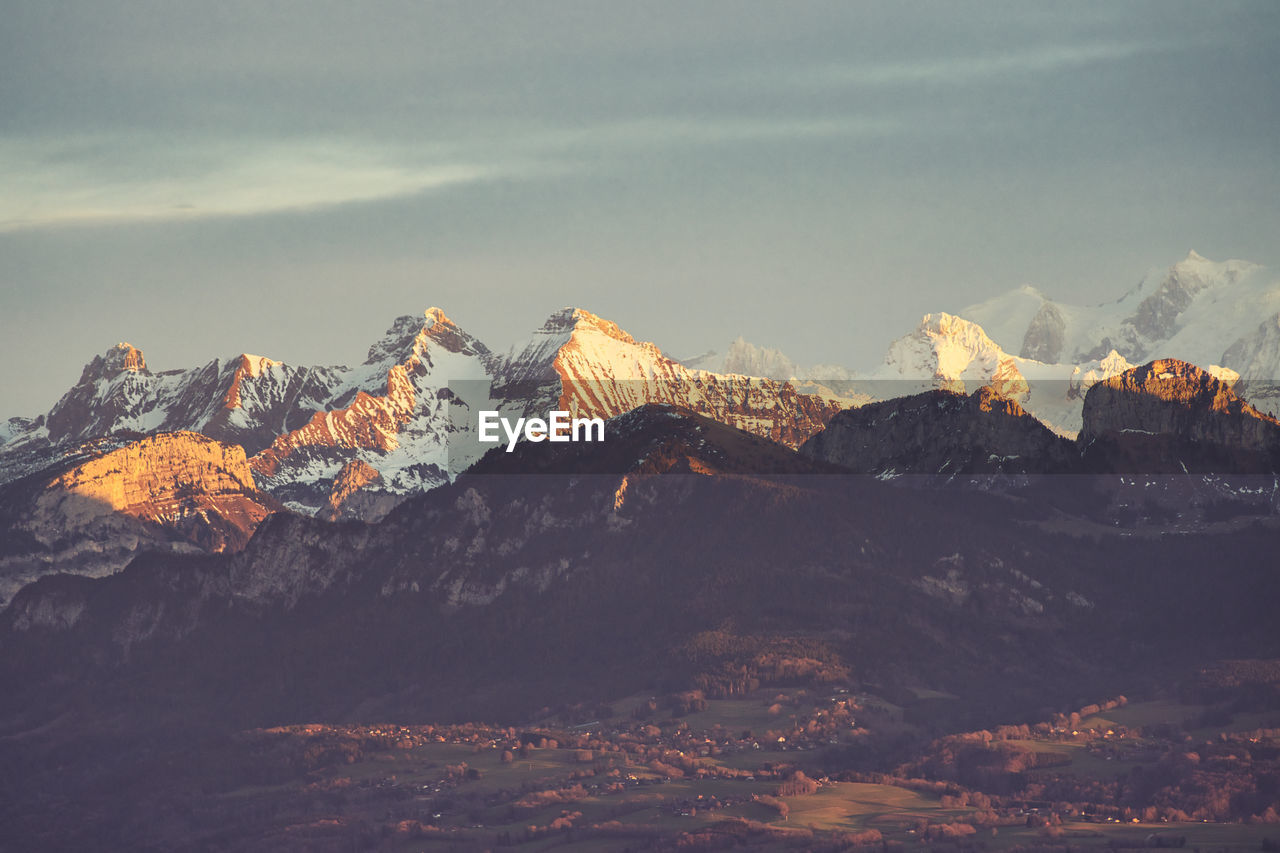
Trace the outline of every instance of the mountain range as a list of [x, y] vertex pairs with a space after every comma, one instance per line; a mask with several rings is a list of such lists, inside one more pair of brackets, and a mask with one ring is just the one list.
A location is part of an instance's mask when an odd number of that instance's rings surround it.
[[[1215, 406], [1260, 427], [1275, 408], [1280, 359], [1280, 292], [1260, 266], [1239, 261], [1213, 263], [1192, 252], [1184, 261], [1149, 275], [1113, 303], [1088, 309], [1054, 302], [1028, 286], [955, 314], [935, 313], [890, 346], [882, 366], [863, 372], [831, 366], [801, 368], [780, 352], [736, 340], [726, 354], [677, 361], [606, 320], [578, 308], [558, 311], [527, 339], [498, 354], [436, 309], [396, 319], [358, 367], [292, 366], [248, 353], [185, 370], [151, 371], [141, 350], [123, 342], [88, 362], [78, 382], [43, 416], [8, 421], [0, 435], [0, 496], [7, 541], [0, 555], [0, 601], [51, 570], [98, 576], [120, 570], [138, 551], [239, 550], [265, 516], [282, 508], [328, 520], [378, 521], [409, 496], [446, 484], [475, 464], [487, 448], [476, 441], [476, 412], [490, 408], [519, 418], [556, 408], [608, 418], [652, 402], [674, 405], [847, 469], [881, 476], [1191, 470], [1238, 475], [1210, 486], [1214, 501], [1240, 498], [1239, 475], [1272, 470], [1273, 447], [1247, 430], [1188, 438], [1185, 428], [1196, 417], [1143, 419], [1139, 406], [1114, 422], [1115, 405], [1098, 405], [1085, 417], [1092, 388], [1109, 388], [1151, 355], [1175, 356], [1203, 367], [1193, 373], [1175, 367], [1179, 383], [1217, 383], [1209, 401], [1182, 400], [1184, 410]], [[1126, 386], [1130, 399], [1154, 399], [1150, 369]], [[1169, 435], [1163, 448], [1135, 449], [1142, 430]], [[133, 469], [152, 472], [144, 488], [130, 481]], [[1220, 450], [1178, 451], [1189, 440]]]
[[[187, 370], [150, 372], [142, 352], [124, 342], [90, 361], [78, 382], [46, 414], [32, 420], [11, 419], [7, 439], [0, 449], [0, 471], [6, 481], [28, 474], [90, 442], [114, 437], [125, 442], [142, 433], [189, 431], [244, 449], [258, 484], [294, 510], [310, 514], [334, 509], [334, 487], [349, 488], [354, 475], [365, 493], [401, 496], [443, 484], [478, 458], [482, 449], [474, 440], [476, 410], [488, 408], [525, 415], [555, 407], [609, 417], [648, 402], [673, 402], [794, 447], [818, 429], [840, 408], [838, 397], [799, 393], [787, 382], [694, 370], [666, 357], [655, 345], [637, 341], [612, 323], [576, 308], [557, 312], [525, 342], [498, 356], [433, 307], [421, 317], [398, 317], [359, 367], [296, 367], [247, 354]], [[390, 505], [366, 502], [361, 518], [373, 519]]]
[[[1267, 409], [1277, 348], [1267, 326], [1247, 328], [1274, 300], [1257, 268], [1191, 256], [1110, 307], [1078, 311], [1021, 290], [962, 315], [930, 314], [871, 371], [802, 369], [778, 352], [735, 341], [727, 355], [677, 361], [590, 312], [565, 308], [504, 354], [488, 348], [437, 309], [395, 320], [359, 367], [295, 367], [248, 354], [186, 370], [151, 372], [141, 351], [124, 343], [95, 358], [48, 414], [8, 422], [0, 452], [0, 779], [0, 848], [290, 849], [261, 827], [335, 834], [327, 847], [299, 834], [295, 849], [375, 849], [407, 825], [473, 832], [523, 819], [494, 809], [532, 797], [537, 744], [573, 744], [572, 779], [617, 793], [652, 783], [700, 786], [712, 770], [760, 797], [737, 805], [754, 810], [797, 785], [789, 762], [802, 759], [813, 776], [895, 767], [948, 731], [1046, 719], [1038, 736], [1069, 746], [1068, 710], [1129, 690], [1160, 696], [1198, 672], [1265, 670], [1280, 651], [1273, 615], [1280, 588], [1273, 557], [1280, 532], [1280, 423]], [[604, 442], [481, 445], [475, 425], [481, 409], [521, 418], [555, 408], [606, 419]], [[346, 723], [408, 761], [286, 746]], [[1151, 759], [1092, 797], [1117, 804], [1165, 765]], [[1220, 363], [1198, 364], [1169, 352], [1196, 327], [1218, 343], [1199, 345]], [[492, 773], [490, 799], [454, 800], [449, 785]], [[1275, 788], [1257, 771], [1257, 802], [1240, 800], [1240, 814], [1267, 814]], [[622, 757], [642, 738], [670, 738], [659, 762]], [[722, 718], [704, 732], [679, 717], [711, 700]], [[972, 768], [994, 796], [1048, 777], [989, 778]], [[1004, 828], [1027, 823], [1027, 803], [1000, 802]], [[1251, 307], [1227, 323], [1204, 306], [1234, 300]], [[377, 837], [347, 822], [363, 809], [385, 821]], [[397, 726], [456, 723], [448, 737]], [[230, 829], [227, 816], [249, 808], [253, 825]], [[476, 721], [492, 721], [504, 734], [480, 741]], [[1273, 698], [1248, 685], [1240, 694], [1269, 708]], [[818, 703], [804, 722], [795, 697]], [[1182, 763], [1190, 746], [1169, 729]], [[513, 840], [495, 833], [475, 850]], [[716, 770], [715, 754], [742, 766]]]

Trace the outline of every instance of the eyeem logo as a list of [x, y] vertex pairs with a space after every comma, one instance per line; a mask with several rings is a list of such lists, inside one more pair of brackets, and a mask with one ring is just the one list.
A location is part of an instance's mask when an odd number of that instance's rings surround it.
[[499, 425], [507, 440], [506, 452], [512, 452], [521, 435], [529, 442], [549, 441], [553, 442], [604, 441], [604, 418], [570, 418], [570, 412], [558, 410], [549, 412], [548, 419], [536, 418], [517, 418], [514, 424], [495, 410], [479, 411], [479, 425], [478, 441], [482, 443], [499, 443], [502, 439], [499, 433]]

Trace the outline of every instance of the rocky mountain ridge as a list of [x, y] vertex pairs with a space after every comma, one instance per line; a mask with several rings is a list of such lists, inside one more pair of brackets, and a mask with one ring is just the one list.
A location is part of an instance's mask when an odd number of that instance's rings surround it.
[[[292, 367], [247, 353], [188, 370], [151, 372], [140, 349], [120, 343], [87, 364], [80, 379], [44, 417], [8, 421], [0, 432], [0, 484], [42, 471], [52, 476], [86, 457], [127, 448], [142, 435], [192, 432], [244, 449], [257, 501], [332, 520], [377, 521], [409, 496], [449, 483], [485, 454], [475, 435], [476, 411], [490, 408], [517, 417], [561, 407], [579, 415], [612, 417], [651, 403], [669, 404], [794, 449], [806, 444], [810, 456], [866, 473], [1030, 474], [1069, 469], [1086, 453], [1061, 461], [1067, 438], [1079, 434], [1096, 472], [1269, 471], [1274, 468], [1267, 429], [1239, 403], [1218, 412], [1214, 400], [1178, 399], [1181, 406], [1253, 418], [1244, 426], [1205, 426], [1186, 413], [1160, 416], [1146, 403], [1129, 400], [1135, 390], [1152, 397], [1149, 375], [1133, 387], [1114, 384], [1135, 369], [1124, 355], [1187, 338], [1221, 302], [1237, 303], [1214, 328], [1220, 338], [1242, 310], [1259, 311], [1275, 294], [1254, 264], [1215, 264], [1193, 254], [1164, 273], [1150, 277], [1106, 313], [1086, 316], [1027, 287], [967, 313], [987, 317], [997, 336], [969, 317], [944, 313], [926, 315], [917, 329], [891, 344], [883, 366], [861, 377], [832, 368], [799, 368], [781, 353], [736, 340], [726, 357], [680, 363], [599, 316], [571, 307], [555, 313], [526, 341], [498, 355], [436, 309], [396, 319], [358, 367]], [[1242, 368], [1160, 369], [1190, 386], [1217, 381], [1223, 394], [1268, 394], [1276, 383], [1261, 379], [1280, 358], [1280, 325], [1273, 317], [1228, 347], [1223, 360]], [[124, 554], [154, 539], [122, 528], [96, 544], [85, 538], [78, 547], [119, 552], [101, 565], [119, 567]], [[213, 550], [242, 545], [240, 533], [193, 538], [180, 517], [149, 520], [171, 528], [165, 536]], [[1091, 344], [1103, 316], [1119, 319], [1101, 340], [1126, 346], [1102, 352]], [[1023, 329], [1020, 355], [1012, 355], [996, 339]], [[250, 531], [260, 517], [223, 522], [229, 530]], [[1089, 361], [1046, 364], [1067, 350]], [[787, 374], [826, 370], [822, 381]], [[843, 409], [836, 429], [819, 433]], [[700, 370], [695, 362], [734, 372]], [[1130, 397], [1106, 396], [1114, 386]], [[1050, 425], [1056, 438], [1031, 419]], [[1144, 431], [1166, 436], [1147, 441]]]
[[[1091, 382], [1082, 396], [1082, 428], [1075, 442], [1055, 434], [1029, 414], [1018, 401], [1019, 386], [1013, 385], [1014, 397], [1001, 392], [1011, 385], [985, 385], [968, 396], [958, 390], [933, 390], [844, 410], [800, 448], [802, 454], [858, 472], [889, 478], [904, 474], [943, 475], [1110, 473], [1116, 474], [1197, 472], [1270, 476], [1280, 471], [1280, 422], [1247, 403], [1220, 376], [1178, 359], [1162, 359]], [[1122, 452], [1142, 446], [1142, 453]]]
[[1076, 456], [1073, 443], [1056, 434], [1028, 414], [1016, 400], [1005, 396], [994, 386], [984, 386], [970, 395], [950, 390], [933, 390], [843, 411], [799, 449], [801, 454], [861, 473], [891, 478], [905, 474], [925, 474], [942, 476], [1008, 474], [1050, 474], [1071, 472]]
[[403, 497], [448, 482], [487, 450], [475, 440], [476, 411], [489, 408], [520, 417], [555, 407], [590, 416], [611, 417], [652, 401], [677, 404], [793, 447], [822, 427], [847, 401], [834, 394], [804, 393], [787, 382], [693, 370], [665, 356], [654, 344], [637, 341], [613, 323], [576, 308], [557, 312], [525, 343], [501, 357], [459, 327], [436, 307], [420, 317], [399, 317], [359, 367], [293, 367], [261, 357], [244, 355], [195, 369], [152, 373], [139, 349], [122, 343], [88, 363], [79, 382], [44, 416], [30, 421], [11, 421], [0, 454], [0, 477], [8, 481], [39, 469], [80, 441], [122, 434], [190, 430], [244, 447], [259, 486], [297, 512], [376, 519]]

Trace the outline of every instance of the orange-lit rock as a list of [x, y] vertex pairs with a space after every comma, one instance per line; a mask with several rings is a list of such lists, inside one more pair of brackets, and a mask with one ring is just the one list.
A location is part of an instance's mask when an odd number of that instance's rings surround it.
[[326, 507], [319, 515], [326, 520], [362, 519], [368, 521], [378, 521], [401, 501], [401, 497], [378, 491], [366, 490], [366, 486], [376, 486], [382, 484], [383, 478], [377, 470], [361, 460], [353, 459], [345, 464], [335, 479]]
[[39, 477], [6, 487], [4, 501], [20, 509], [4, 517], [6, 538], [13, 544], [0, 559], [0, 600], [7, 599], [22, 585], [52, 571], [97, 576], [120, 570], [141, 550], [224, 552], [241, 550], [263, 520], [280, 506], [275, 500], [257, 490], [243, 450], [188, 431], [151, 435], [64, 468], [42, 481]]
[[1129, 370], [1094, 384], [1086, 393], [1080, 442], [1086, 445], [1104, 433], [1167, 434], [1186, 440], [1215, 444], [1252, 452], [1273, 453], [1280, 449], [1280, 422], [1246, 402], [1228, 384], [1207, 371], [1187, 362], [1175, 359], [1161, 359]]

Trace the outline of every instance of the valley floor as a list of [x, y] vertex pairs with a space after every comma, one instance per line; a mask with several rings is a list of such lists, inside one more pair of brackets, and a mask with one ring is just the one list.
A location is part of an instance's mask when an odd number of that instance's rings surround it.
[[[1209, 703], [1168, 697], [1140, 702], [1112, 699], [1030, 725], [1000, 726], [993, 731], [941, 734], [950, 694], [923, 688], [887, 698], [845, 686], [764, 688], [745, 696], [710, 700], [694, 692], [661, 697], [631, 696], [605, 705], [564, 709], [524, 726], [307, 724], [250, 730], [227, 736], [145, 737], [131, 751], [93, 737], [61, 742], [44, 760], [63, 759], [71, 776], [33, 774], [37, 786], [8, 791], [0, 818], [2, 849], [70, 849], [83, 844], [111, 849], [290, 850], [706, 850], [736, 848], [786, 850], [905, 849], [1103, 849], [1165, 846], [1233, 850], [1273, 849], [1280, 837], [1275, 779], [1280, 777], [1280, 707], [1237, 695]], [[4, 737], [7, 769], [21, 773], [22, 756], [35, 758], [48, 730]]]

